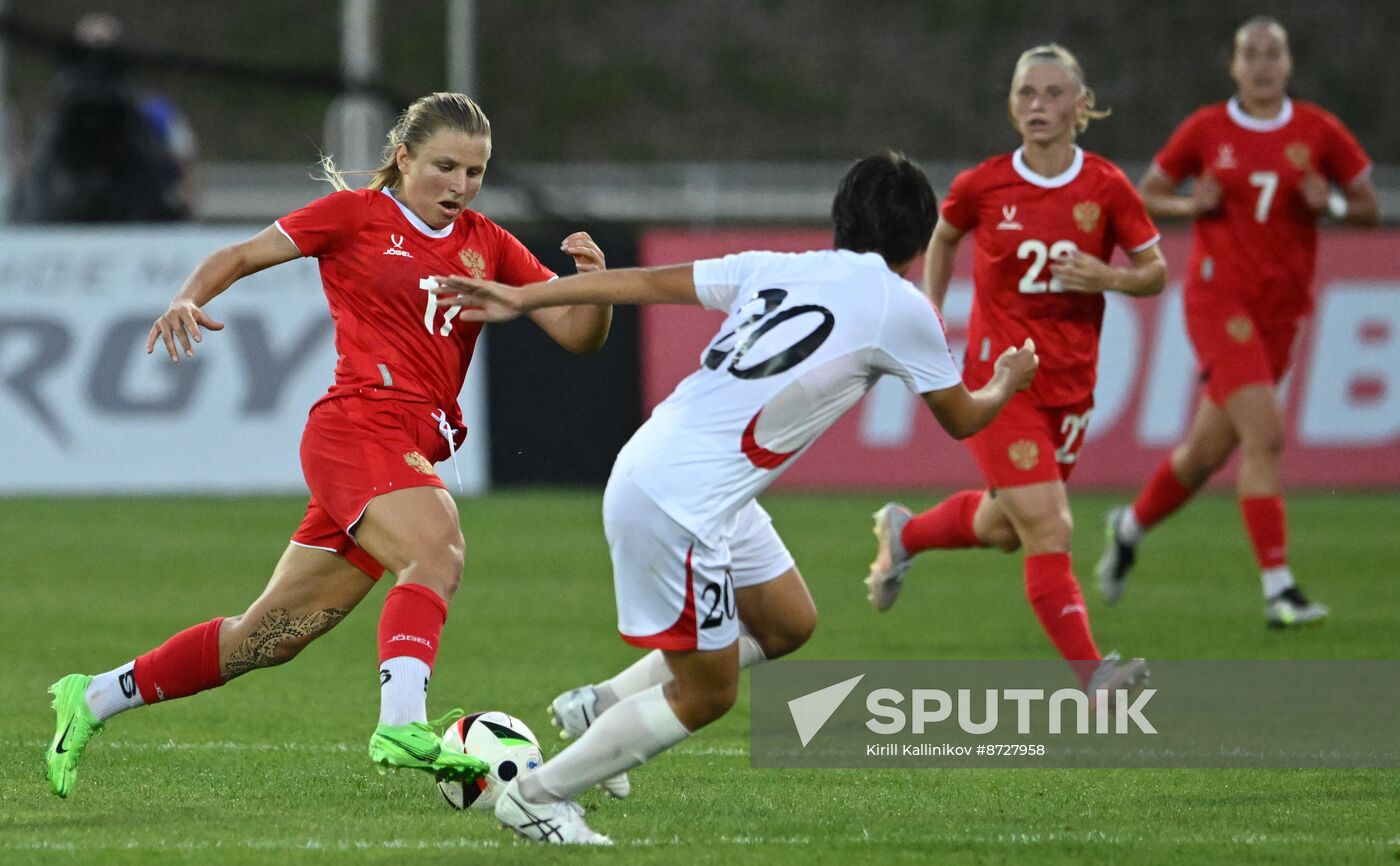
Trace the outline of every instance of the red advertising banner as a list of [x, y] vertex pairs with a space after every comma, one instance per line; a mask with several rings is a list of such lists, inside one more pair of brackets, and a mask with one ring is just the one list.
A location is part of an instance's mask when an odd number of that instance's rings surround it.
[[[1295, 487], [1385, 488], [1400, 485], [1400, 230], [1325, 232], [1320, 243], [1314, 316], [1299, 338], [1292, 372], [1278, 392], [1288, 419], [1284, 482]], [[1109, 298], [1102, 338], [1094, 413], [1072, 482], [1078, 487], [1131, 487], [1142, 483], [1185, 432], [1197, 395], [1195, 359], [1184, 329], [1179, 278], [1159, 297], [1136, 300], [1116, 295]], [[982, 483], [979, 472], [963, 446], [944, 435], [927, 409], [897, 381], [887, 377], [776, 482], [786, 488], [887, 488], [968, 486]], [[694, 308], [656, 306], [643, 309], [641, 322], [643, 402], [647, 412], [699, 365], [700, 353], [722, 320], [719, 313]], [[830, 231], [794, 230], [713, 231], [653, 230], [643, 235], [638, 257], [643, 266], [671, 264], [751, 249], [799, 251], [830, 246]], [[963, 245], [943, 314], [955, 354], [961, 358], [971, 300], [970, 244]], [[1164, 236], [1164, 251], [1175, 276], [1188, 260], [1190, 231], [1177, 229]], [[1227, 469], [1216, 482], [1228, 483], [1234, 470]]]

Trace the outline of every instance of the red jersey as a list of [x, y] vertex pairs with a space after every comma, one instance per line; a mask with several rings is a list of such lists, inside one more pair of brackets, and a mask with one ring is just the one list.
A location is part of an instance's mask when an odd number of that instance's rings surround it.
[[1024, 162], [1021, 150], [993, 158], [958, 175], [943, 203], [941, 217], [954, 228], [974, 235], [974, 299], [969, 323], [964, 378], [969, 388], [978, 388], [991, 378], [996, 357], [1009, 346], [1020, 346], [1027, 337], [1034, 338], [1041, 364], [1027, 396], [1038, 406], [1066, 406], [1091, 397], [1095, 383], [1098, 343], [1104, 308], [1103, 295], [1065, 292], [1051, 274], [1051, 262], [1078, 249], [1107, 261], [1116, 246], [1135, 253], [1158, 243], [1159, 235], [1134, 188], [1118, 168], [1105, 159], [1076, 147], [1071, 168], [1051, 179], [1036, 174]]
[[1223, 187], [1220, 208], [1195, 220], [1193, 253], [1186, 282], [1187, 303], [1195, 293], [1231, 292], [1261, 321], [1289, 321], [1308, 313], [1312, 305], [1310, 286], [1314, 275], [1317, 217], [1298, 192], [1299, 182], [1309, 169], [1337, 185], [1348, 186], [1365, 178], [1371, 167], [1370, 159], [1340, 120], [1314, 104], [1285, 99], [1280, 115], [1270, 120], [1253, 119], [1233, 100], [1201, 108], [1181, 124], [1155, 159], [1155, 166], [1173, 182], [1210, 173]]
[[463, 275], [519, 285], [555, 277], [513, 236], [481, 214], [466, 209], [451, 225], [435, 231], [385, 191], [337, 191], [279, 219], [276, 224], [304, 256], [316, 256], [334, 324], [338, 361], [328, 398], [346, 394], [425, 401], [445, 411], [454, 428], [463, 426], [457, 402], [482, 324], [457, 321], [457, 308], [436, 307], [431, 276]]

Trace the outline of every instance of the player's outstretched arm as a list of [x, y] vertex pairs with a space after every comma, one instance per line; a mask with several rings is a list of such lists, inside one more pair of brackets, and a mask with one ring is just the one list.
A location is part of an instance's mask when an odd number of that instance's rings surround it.
[[699, 304], [694, 285], [692, 264], [656, 268], [635, 268], [585, 273], [517, 288], [497, 283], [457, 276], [437, 277], [438, 306], [462, 306], [459, 318], [468, 321], [498, 322], [511, 320], [534, 309], [580, 304]]
[[225, 326], [204, 313], [203, 306], [239, 279], [274, 265], [299, 258], [301, 254], [290, 240], [274, 225], [265, 229], [251, 239], [215, 251], [203, 259], [187, 279], [167, 310], [152, 325], [146, 346], [146, 353], [151, 355], [158, 340], [162, 341], [172, 361], [178, 362], [180, 347], [186, 356], [194, 356], [193, 344], [203, 341], [201, 329], [220, 330]]
[[1008, 348], [997, 358], [992, 379], [977, 391], [971, 392], [962, 384], [922, 394], [923, 398], [942, 427], [955, 439], [963, 439], [980, 431], [992, 421], [1015, 393], [1029, 387], [1034, 378], [1039, 362], [1033, 341], [1028, 338], [1020, 348]]

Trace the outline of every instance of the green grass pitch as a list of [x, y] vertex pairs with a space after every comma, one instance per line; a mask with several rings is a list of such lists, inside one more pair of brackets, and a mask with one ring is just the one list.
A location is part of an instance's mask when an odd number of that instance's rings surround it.
[[[747, 694], [727, 718], [633, 775], [635, 794], [625, 803], [585, 794], [591, 823], [620, 843], [611, 851], [554, 851], [513, 839], [484, 814], [451, 812], [426, 778], [410, 772], [379, 776], [363, 753], [378, 707], [374, 629], [383, 590], [290, 666], [251, 674], [211, 694], [118, 716], [88, 750], [73, 799], [58, 801], [41, 778], [41, 753], [52, 731], [46, 686], [67, 672], [107, 670], [197, 620], [238, 612], [256, 595], [301, 514], [303, 499], [0, 499], [0, 561], [6, 590], [0, 632], [0, 745], [0, 863], [385, 863], [568, 862], [725, 864], [906, 863], [1394, 863], [1400, 855], [1400, 771], [1178, 770], [756, 771], [747, 767]], [[1321, 628], [1286, 634], [1265, 630], [1255, 570], [1231, 499], [1206, 496], [1149, 538], [1124, 603], [1108, 611], [1089, 584], [1106, 496], [1077, 495], [1076, 559], [1100, 645], [1151, 658], [1394, 658], [1400, 627], [1394, 497], [1316, 494], [1290, 499], [1292, 562], [1305, 587], [1333, 607], [1333, 619]], [[454, 603], [433, 683], [430, 713], [460, 706], [518, 714], [546, 738], [546, 755], [558, 749], [543, 709], [559, 690], [606, 676], [636, 656], [617, 636], [598, 491], [501, 493], [461, 503], [468, 544], [466, 578]], [[983, 551], [927, 555], [919, 560], [897, 607], [881, 616], [866, 607], [860, 582], [872, 552], [869, 515], [883, 499], [854, 495], [765, 497], [817, 600], [822, 620], [804, 658], [1046, 658], [1052, 653], [1023, 598], [1019, 557]], [[928, 494], [908, 497], [915, 508], [933, 503]]]

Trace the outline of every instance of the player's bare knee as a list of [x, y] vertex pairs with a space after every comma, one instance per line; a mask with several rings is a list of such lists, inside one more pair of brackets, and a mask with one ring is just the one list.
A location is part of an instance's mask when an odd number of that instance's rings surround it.
[[818, 620], [815, 608], [811, 608], [793, 623], [793, 627], [789, 633], [789, 645], [784, 655], [795, 651], [807, 643], [815, 632]]
[[410, 582], [422, 584], [436, 592], [446, 600], [450, 600], [460, 585], [464, 564], [464, 544], [459, 533], [455, 539], [444, 539], [423, 544], [411, 564]]
[[1255, 457], [1277, 460], [1281, 455], [1285, 445], [1283, 431], [1276, 429], [1269, 429], [1256, 432], [1244, 438], [1242, 445], [1242, 449], [1245, 454]]
[[988, 547], [1006, 553], [1013, 553], [1021, 549], [1021, 539], [1014, 529], [1009, 526], [997, 526], [990, 528], [980, 540]]
[[446, 553], [440, 566], [441, 575], [439, 579], [439, 586], [444, 598], [450, 600], [460, 586], [464, 565], [464, 557], [461, 546], [457, 545]]
[[736, 669], [734, 678], [728, 681], [684, 682], [675, 679], [665, 685], [664, 691], [680, 721], [689, 731], [693, 732], [719, 719], [732, 708], [737, 699], [738, 678]]
[[730, 681], [712, 686], [696, 694], [694, 703], [695, 717], [704, 721], [700, 724], [708, 724], [724, 716], [733, 706], [737, 700], [738, 679], [736, 677]]
[[778, 628], [761, 636], [755, 636], [767, 659], [776, 659], [793, 653], [807, 642], [815, 631], [817, 620], [815, 608], [809, 608], [805, 611], [787, 617]]
[[1065, 515], [1058, 518], [1043, 520], [1031, 527], [1024, 542], [1027, 553], [1034, 554], [1050, 552], [1064, 552], [1069, 550], [1073, 530], [1072, 523]]

